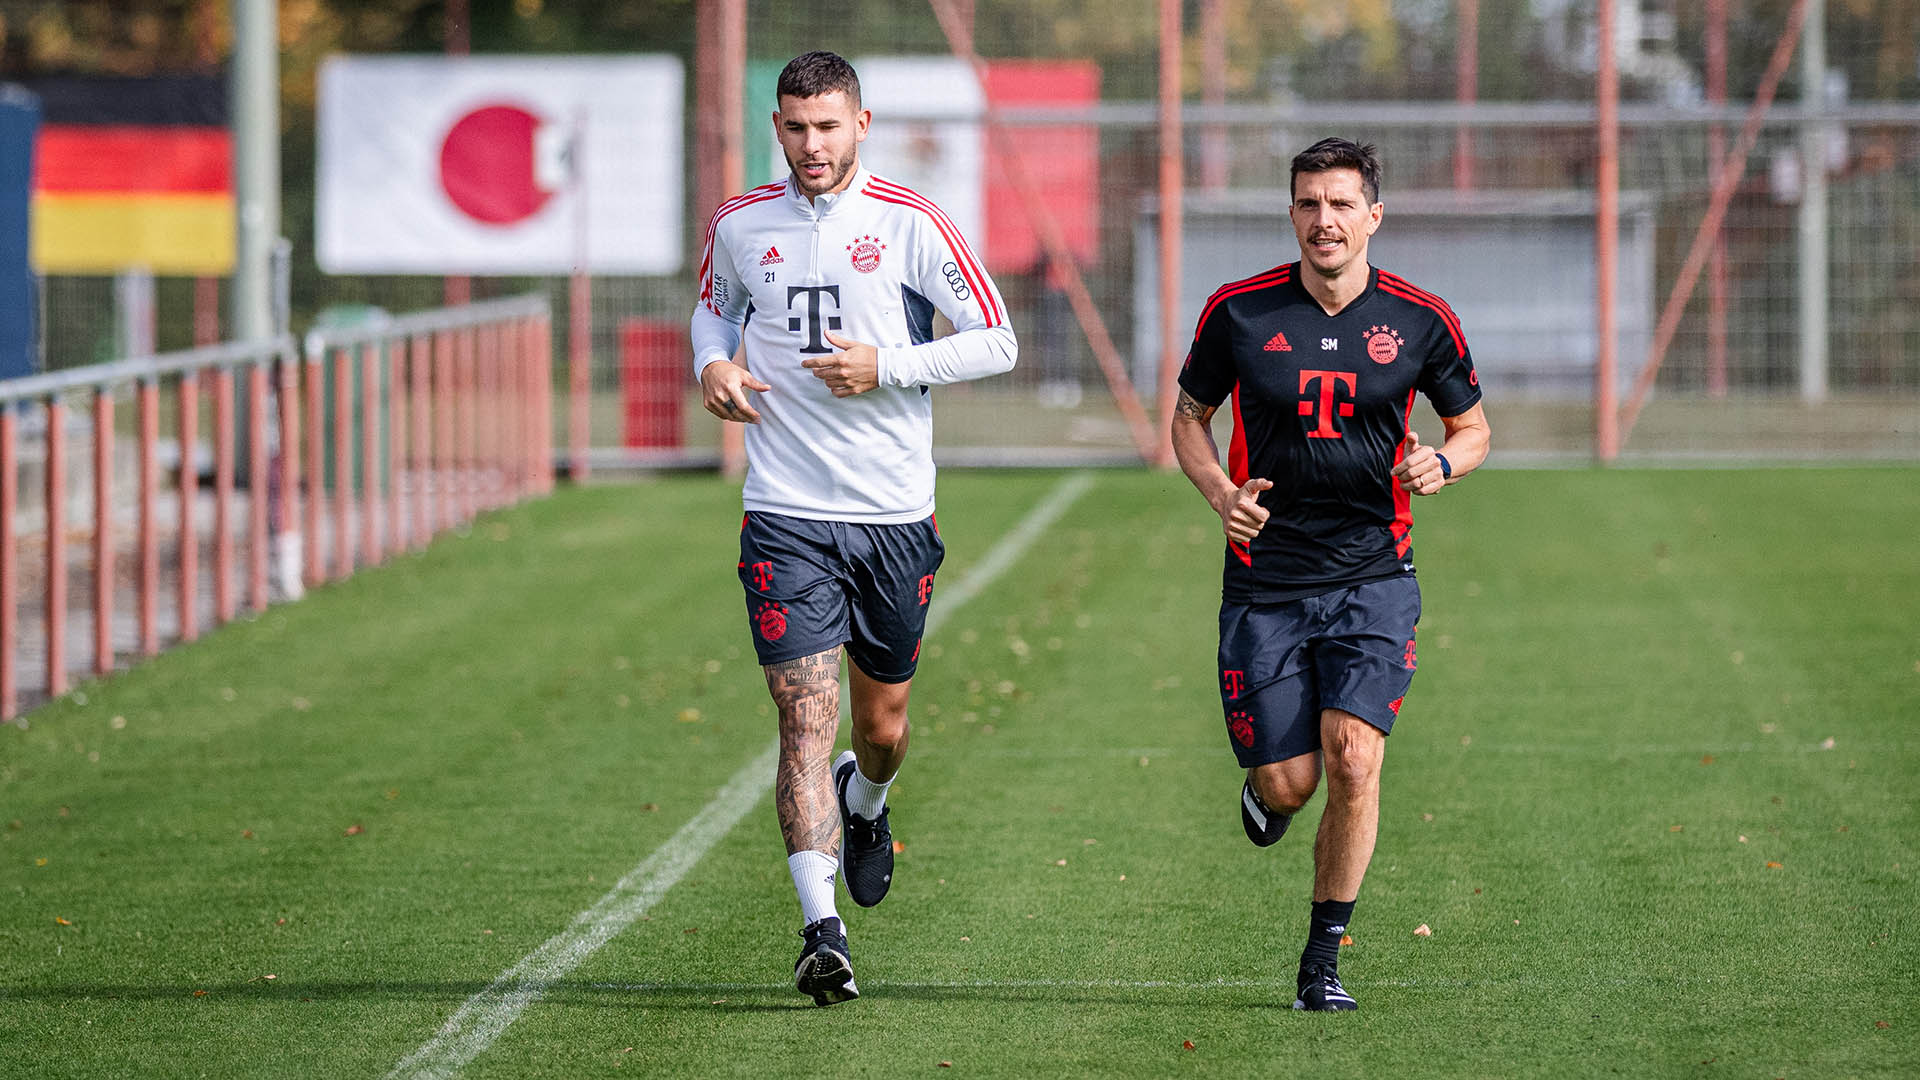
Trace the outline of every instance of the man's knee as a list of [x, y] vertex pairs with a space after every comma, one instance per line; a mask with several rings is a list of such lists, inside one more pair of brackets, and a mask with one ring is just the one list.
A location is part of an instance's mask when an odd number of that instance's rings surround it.
[[1384, 755], [1385, 734], [1356, 716], [1337, 710], [1328, 710], [1323, 726], [1323, 747], [1326, 774], [1330, 787], [1346, 790], [1362, 790], [1377, 787]]
[[888, 755], [906, 741], [909, 728], [908, 707], [909, 699], [908, 684], [886, 684], [864, 679], [856, 679], [854, 687], [853, 710], [856, 736], [873, 749]]
[[1318, 766], [1301, 766], [1300, 759], [1290, 760], [1257, 767], [1248, 772], [1256, 794], [1269, 809], [1288, 815], [1299, 812], [1315, 792], [1318, 782]]

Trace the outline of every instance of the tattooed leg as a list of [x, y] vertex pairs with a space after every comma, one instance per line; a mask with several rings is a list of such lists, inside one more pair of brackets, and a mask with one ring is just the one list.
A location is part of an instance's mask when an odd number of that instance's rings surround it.
[[810, 849], [832, 854], [837, 849], [840, 820], [831, 777], [832, 752], [838, 727], [840, 648], [765, 666], [766, 681], [779, 715], [780, 746], [774, 799], [788, 854]]

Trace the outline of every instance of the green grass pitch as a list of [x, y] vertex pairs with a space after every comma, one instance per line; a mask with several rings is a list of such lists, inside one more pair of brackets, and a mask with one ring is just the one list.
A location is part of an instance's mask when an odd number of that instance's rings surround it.
[[[892, 798], [900, 854], [893, 895], [872, 911], [844, 902], [862, 999], [821, 1011], [790, 988], [798, 915], [767, 790], [621, 932], [585, 948], [466, 1060], [426, 1069], [472, 1077], [942, 1076], [1909, 1077], [1920, 1074], [1920, 598], [1920, 471], [1843, 470], [1487, 472], [1415, 507], [1424, 600], [1419, 673], [1387, 752], [1379, 845], [1341, 964], [1359, 1014], [1293, 1014], [1292, 971], [1305, 925], [1317, 798], [1279, 847], [1256, 851], [1239, 832], [1235, 770], [1213, 690], [1219, 525], [1180, 475], [1106, 471], [975, 596], [957, 586], [1063, 479], [1047, 472], [946, 472], [939, 519], [950, 550], [916, 689], [912, 753]], [[734, 575], [737, 491], [716, 479], [691, 477], [564, 491], [61, 700], [0, 731], [0, 1076], [382, 1077], [420, 1050], [472, 998], [498, 1021], [496, 979], [568, 929], [686, 826], [774, 737]]]

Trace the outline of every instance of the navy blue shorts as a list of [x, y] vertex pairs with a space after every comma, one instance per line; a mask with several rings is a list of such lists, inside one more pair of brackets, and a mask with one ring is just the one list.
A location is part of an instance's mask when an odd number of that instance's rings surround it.
[[868, 676], [879, 682], [902, 683], [914, 677], [936, 570], [944, 559], [944, 546], [933, 517], [907, 524], [867, 524], [817, 520], [753, 511], [743, 517], [738, 574], [746, 592], [747, 613], [759, 662], [765, 666], [846, 646], [851, 660]]
[[1344, 710], [1389, 734], [1417, 666], [1414, 638], [1422, 604], [1416, 579], [1404, 576], [1364, 583], [1291, 602], [1249, 605], [1223, 603], [1220, 612], [1220, 689], [1229, 738], [1241, 767], [1250, 768], [1320, 750], [1320, 714], [1328, 708]]

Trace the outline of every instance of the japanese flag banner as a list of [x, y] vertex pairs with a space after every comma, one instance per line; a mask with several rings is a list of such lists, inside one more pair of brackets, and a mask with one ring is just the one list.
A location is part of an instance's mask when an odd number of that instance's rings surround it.
[[683, 261], [682, 119], [683, 67], [674, 56], [539, 57], [521, 56], [407, 56], [330, 56], [319, 75], [316, 216], [316, 260], [327, 273], [460, 274], [560, 274], [579, 269], [602, 274], [671, 274]]

